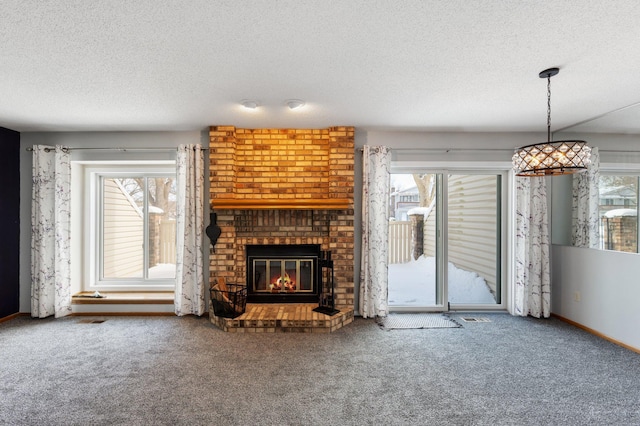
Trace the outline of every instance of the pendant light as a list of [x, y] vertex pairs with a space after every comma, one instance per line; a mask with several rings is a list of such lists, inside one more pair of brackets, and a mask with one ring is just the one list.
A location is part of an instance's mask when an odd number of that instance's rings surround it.
[[590, 163], [590, 156], [591, 150], [587, 145], [585, 141], [577, 140], [551, 141], [551, 99], [550, 78], [559, 73], [559, 68], [550, 68], [539, 73], [539, 78], [547, 78], [547, 142], [524, 146], [516, 150], [512, 158], [512, 163], [517, 176], [530, 176], [528, 177], [571, 174], [584, 171]]

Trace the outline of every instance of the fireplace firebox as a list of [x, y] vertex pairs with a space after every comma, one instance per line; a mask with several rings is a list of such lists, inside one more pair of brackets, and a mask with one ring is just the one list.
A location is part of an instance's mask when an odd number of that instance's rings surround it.
[[321, 269], [319, 265], [319, 259], [321, 255], [320, 245], [307, 244], [303, 245], [246, 245], [247, 273], [247, 301], [253, 303], [317, 303], [319, 299], [319, 292], [322, 285], [321, 280]]

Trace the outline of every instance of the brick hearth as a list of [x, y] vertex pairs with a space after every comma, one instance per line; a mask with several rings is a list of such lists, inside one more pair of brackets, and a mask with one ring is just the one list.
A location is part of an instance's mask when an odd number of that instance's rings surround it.
[[245, 313], [234, 319], [212, 316], [211, 321], [224, 331], [235, 332], [273, 333], [278, 332], [298, 332], [329, 333], [335, 331], [352, 322], [354, 315], [353, 308], [343, 307], [340, 312], [332, 316], [325, 315], [311, 310], [318, 305], [312, 304], [300, 304], [291, 303], [287, 304], [248, 304]]
[[[249, 305], [253, 310], [234, 320], [218, 318], [210, 311], [211, 322], [228, 331], [241, 326], [253, 329], [287, 329], [291, 331], [312, 331], [336, 329], [352, 321], [354, 298], [354, 257], [353, 188], [354, 132], [353, 127], [337, 127], [326, 129], [237, 129], [232, 126], [215, 126], [210, 128], [210, 180], [212, 209], [216, 214], [222, 233], [210, 255], [210, 277], [212, 282], [221, 276], [229, 283], [246, 284], [246, 245], [275, 244], [319, 244], [322, 251], [331, 251], [334, 267], [336, 307], [343, 312], [333, 317], [312, 313], [299, 320], [278, 319], [279, 313], [288, 312], [292, 304], [274, 305]], [[254, 319], [258, 308], [261, 320]], [[256, 320], [270, 326], [257, 326]]]

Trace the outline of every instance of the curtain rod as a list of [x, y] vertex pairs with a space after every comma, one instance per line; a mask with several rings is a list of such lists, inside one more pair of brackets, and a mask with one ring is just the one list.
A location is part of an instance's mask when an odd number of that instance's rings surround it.
[[625, 150], [605, 149], [600, 149], [599, 147], [598, 151], [601, 153], [619, 153], [636, 154], [640, 154], [640, 150]]
[[[423, 148], [425, 149], [417, 148], [403, 148], [397, 149], [391, 148], [391, 152], [419, 152], [417, 153], [426, 152], [440, 152], [444, 153], [455, 152], [509, 152], [513, 152], [517, 149], [510, 149], [506, 148], [502, 149], [483, 149], [461, 148]], [[636, 150], [626, 150], [606, 149], [602, 149], [598, 148], [600, 153], [617, 153], [640, 154], [640, 149]], [[359, 148], [358, 151], [363, 152], [363, 148]]]
[[[506, 148], [500, 149], [489, 149], [467, 148], [391, 148], [391, 151], [396, 152], [442, 152], [446, 153], [453, 152], [512, 152], [516, 149], [510, 149]], [[363, 152], [364, 148], [357, 149], [361, 152]]]
[[[67, 152], [73, 150], [103, 150], [124, 151], [122, 152], [131, 151], [173, 151], [177, 150], [177, 147], [173, 148], [167, 147], [140, 147], [136, 148], [116, 147], [109, 148], [107, 147], [62, 147], [63, 151]], [[44, 147], [45, 152], [49, 152], [55, 148]], [[33, 147], [27, 147], [26, 150], [29, 151], [33, 151]], [[209, 150], [209, 148], [200, 148], [203, 150]]]

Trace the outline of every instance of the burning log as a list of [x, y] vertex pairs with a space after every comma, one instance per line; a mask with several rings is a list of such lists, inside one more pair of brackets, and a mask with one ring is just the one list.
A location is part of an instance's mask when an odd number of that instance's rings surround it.
[[285, 272], [285, 274], [279, 277], [269, 284], [269, 287], [272, 293], [279, 293], [284, 287], [284, 290], [290, 293], [295, 291], [297, 287], [295, 281], [290, 278], [289, 274]]

